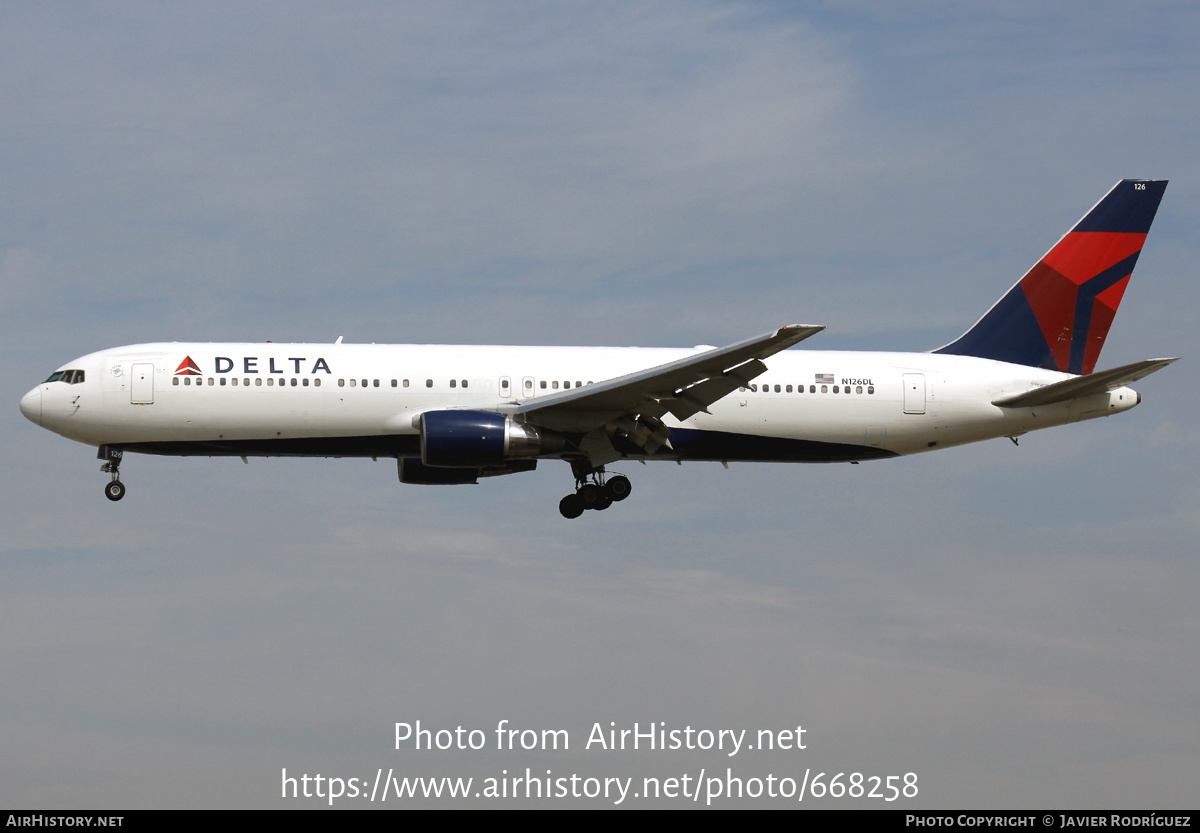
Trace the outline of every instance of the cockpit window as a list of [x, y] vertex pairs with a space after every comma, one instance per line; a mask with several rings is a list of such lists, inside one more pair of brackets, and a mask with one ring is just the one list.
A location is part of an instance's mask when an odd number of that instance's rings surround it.
[[64, 375], [65, 371], [57, 371], [50, 376], [45, 382], [48, 383], [59, 381]]
[[59, 381], [69, 384], [76, 384], [84, 382], [84, 370], [69, 369], [68, 370], [58, 371], [52, 374], [45, 382], [48, 383]]

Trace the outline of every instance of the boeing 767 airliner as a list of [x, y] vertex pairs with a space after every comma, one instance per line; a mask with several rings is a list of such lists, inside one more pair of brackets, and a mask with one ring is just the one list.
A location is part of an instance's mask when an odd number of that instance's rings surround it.
[[605, 469], [620, 460], [854, 462], [929, 451], [1117, 413], [1137, 405], [1141, 396], [1126, 386], [1175, 360], [1152, 359], [1098, 372], [1094, 368], [1165, 189], [1166, 181], [1122, 180], [961, 338], [926, 353], [787, 351], [824, 327], [795, 324], [721, 348], [665, 349], [634, 348], [408, 345], [197, 343], [140, 344], [95, 352], [67, 363], [22, 398], [19, 408], [31, 421], [68, 438], [99, 447], [109, 500], [121, 500], [126, 490], [118, 475], [124, 451], [169, 455], [395, 457], [404, 484], [461, 484], [535, 469], [539, 458], [568, 461], [577, 488], [561, 500], [559, 510], [567, 519], [605, 508], [631, 494], [630, 479]]

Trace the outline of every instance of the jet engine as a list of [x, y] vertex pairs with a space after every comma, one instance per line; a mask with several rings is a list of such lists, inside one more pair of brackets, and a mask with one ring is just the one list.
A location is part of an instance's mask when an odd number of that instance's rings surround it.
[[515, 422], [504, 414], [465, 410], [427, 411], [420, 416], [421, 461], [425, 466], [457, 468], [489, 466], [520, 458], [532, 458], [566, 449], [566, 438], [557, 433]]

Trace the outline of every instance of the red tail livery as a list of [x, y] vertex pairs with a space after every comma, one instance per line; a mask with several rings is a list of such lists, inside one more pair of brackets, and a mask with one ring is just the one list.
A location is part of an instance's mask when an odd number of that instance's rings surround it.
[[1083, 375], [1092, 373], [1168, 181], [1122, 180], [962, 337], [934, 352], [972, 356]]

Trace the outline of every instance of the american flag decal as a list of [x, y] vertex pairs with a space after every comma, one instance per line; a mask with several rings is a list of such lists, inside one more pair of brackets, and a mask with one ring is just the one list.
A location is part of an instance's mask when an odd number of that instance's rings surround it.
[[822, 373], [815, 374], [815, 382], [819, 384], [832, 384], [835, 380], [834, 374]]

